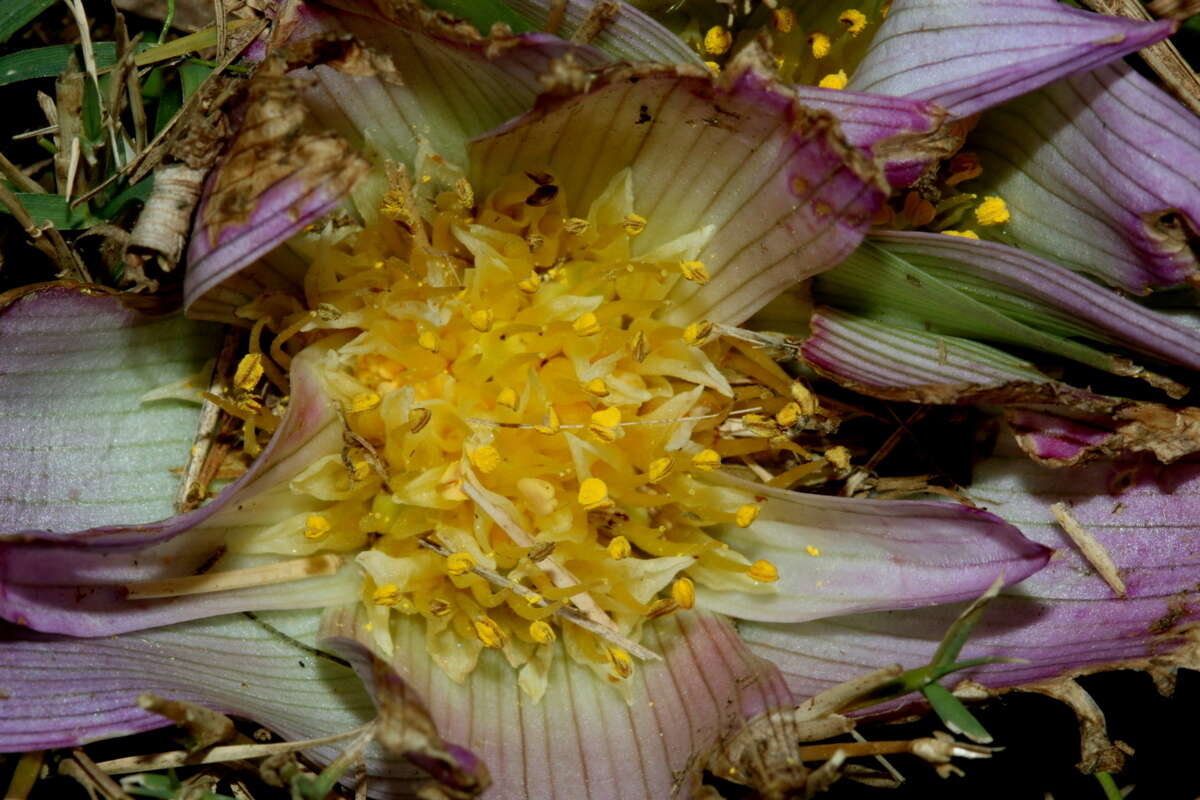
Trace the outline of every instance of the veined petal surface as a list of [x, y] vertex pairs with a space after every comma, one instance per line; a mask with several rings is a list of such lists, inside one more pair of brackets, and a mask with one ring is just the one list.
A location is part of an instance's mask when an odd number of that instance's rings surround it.
[[958, 119], [1039, 88], [1068, 75], [1098, 67], [1167, 37], [1176, 25], [1169, 21], [1148, 23], [1083, 11], [1049, 0], [896, 0], [847, 87], [853, 90], [915, 98], [939, 104]]
[[568, 192], [571, 208], [587, 208], [621, 169], [631, 169], [634, 211], [647, 219], [646, 229], [634, 242], [635, 256], [699, 231], [712, 230], [697, 254], [712, 278], [705, 283], [680, 280], [667, 299], [673, 304], [663, 317], [685, 324], [699, 319], [735, 323], [745, 319], [785, 287], [833, 266], [857, 245], [868, 222], [885, 198], [885, 186], [874, 165], [843, 141], [829, 116], [804, 109], [788, 91], [754, 67], [752, 54], [715, 81], [707, 71], [686, 67], [618, 67], [603, 72], [586, 90], [544, 94], [532, 112], [473, 142], [470, 158], [476, 191], [494, 187], [503, 176], [523, 170], [549, 171]]
[[[990, 656], [1029, 659], [1029, 663], [994, 664], [975, 668], [962, 674], [991, 686], [1011, 686], [1101, 668], [1104, 664], [1139, 660], [1169, 652], [1181, 642], [1176, 628], [1194, 618], [1200, 530], [1196, 523], [1200, 493], [1200, 466], [1193, 462], [1163, 467], [1147, 462], [1135, 465], [1101, 463], [1055, 471], [1036, 464], [1010, 446], [1004, 454], [981, 463], [967, 495], [1022, 529], [1030, 537], [1055, 549], [1055, 556], [1043, 570], [1004, 592], [991, 604], [962, 651], [962, 658]], [[738, 629], [753, 651], [777, 663], [798, 695], [809, 695], [864, 671], [895, 662], [914, 667], [927, 662], [962, 606], [956, 605], [917, 610], [849, 616], [795, 625], [740, 624]], [[1066, 502], [1071, 513], [1112, 559], [1125, 586], [1126, 596], [1118, 596], [1055, 522], [1049, 505]]]
[[1076, 75], [986, 113], [967, 144], [978, 152], [985, 172], [978, 180], [963, 185], [973, 192], [999, 195], [1008, 205], [1012, 218], [1001, 227], [980, 229], [981, 236], [992, 236], [1137, 294], [1195, 279], [1198, 261], [1194, 245], [1200, 226], [1200, 119], [1123, 63]]
[[[578, 36], [586, 20], [602, 15], [605, 20], [588, 43], [619, 60], [631, 62], [684, 63], [701, 63], [700, 57], [677, 36], [632, 4], [624, 2], [610, 4], [615, 13], [610, 16], [603, 12], [604, 0], [568, 0], [563, 11], [562, 24], [556, 34], [567, 40]], [[545, 0], [504, 0], [506, 4], [538, 27], [544, 29], [554, 4]]]

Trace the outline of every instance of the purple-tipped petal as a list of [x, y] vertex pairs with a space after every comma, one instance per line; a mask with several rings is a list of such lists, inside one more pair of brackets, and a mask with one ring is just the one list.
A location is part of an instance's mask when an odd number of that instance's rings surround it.
[[424, 697], [442, 736], [470, 748], [484, 760], [494, 780], [487, 797], [499, 800], [546, 800], [567, 797], [583, 800], [691, 797], [702, 762], [693, 755], [708, 751], [746, 719], [762, 711], [795, 703], [772, 665], [747, 653], [728, 621], [714, 615], [688, 611], [646, 625], [642, 643], [665, 657], [663, 662], [639, 662], [624, 683], [628, 698], [593, 672], [570, 661], [557, 644], [545, 696], [536, 704], [519, 690], [513, 669], [497, 652], [487, 650], [463, 685], [454, 684], [425, 653], [425, 632], [411, 622], [403, 625], [396, 642], [395, 665], [401, 677]]
[[705, 71], [687, 67], [617, 67], [604, 72], [582, 94], [571, 90], [543, 95], [532, 112], [473, 143], [470, 158], [477, 191], [494, 187], [503, 176], [524, 170], [549, 170], [564, 188], [574, 213], [582, 213], [624, 168], [631, 169], [634, 210], [649, 222], [633, 244], [637, 255], [712, 225], [711, 232], [697, 254], [713, 278], [705, 284], [679, 280], [669, 297], [672, 305], [664, 317], [686, 323], [700, 319], [736, 323], [746, 318], [788, 285], [833, 266], [857, 245], [867, 224], [885, 198], [883, 183], [874, 166], [846, 144], [827, 116], [806, 110], [786, 89], [753, 67], [753, 52], [715, 80]]
[[[309, 578], [291, 583], [161, 599], [128, 600], [126, 587], [131, 583], [187, 576], [221, 553], [224, 538], [241, 525], [267, 526], [309, 509], [302, 498], [294, 498], [287, 489], [288, 481], [317, 459], [342, 449], [342, 426], [303, 357], [295, 360], [292, 371], [293, 385], [288, 412], [268, 446], [247, 473], [208, 504], [196, 510], [155, 523], [98, 527], [72, 533], [40, 531], [20, 517], [8, 520], [10, 542], [0, 544], [0, 616], [38, 630], [84, 636], [101, 636], [240, 610], [311, 607], [346, 602], [356, 595], [357, 583], [349, 567], [334, 575]], [[66, 451], [55, 456], [66, 466], [77, 454]], [[169, 353], [173, 342], [166, 340], [155, 343], [161, 352]], [[43, 416], [43, 425], [54, 426], [55, 418]], [[186, 443], [177, 450], [181, 461], [188, 448]]]
[[908, 186], [921, 176], [930, 165], [954, 153], [962, 142], [946, 129], [947, 112], [935, 104], [916, 99], [800, 85], [793, 88], [801, 102], [809, 107], [827, 111], [837, 119], [848, 142], [873, 154], [883, 163], [887, 180], [893, 190]]
[[938, 234], [918, 232], [886, 232], [871, 236], [874, 242], [936, 276], [955, 281], [956, 288], [974, 294], [993, 307], [1054, 317], [1065, 334], [1112, 342], [1174, 364], [1200, 370], [1200, 331], [1147, 309], [1051, 261], [1000, 244]]
[[1048, 466], [1069, 466], [1080, 462], [1091, 452], [1101, 447], [1112, 436], [1112, 430], [1093, 426], [1082, 422], [1057, 415], [1025, 409], [1014, 409], [1007, 416], [1007, 420], [1023, 450], [1036, 460]]
[[1161, 40], [1172, 33], [1176, 24], [1169, 21], [1148, 23], [1082, 11], [1050, 0], [896, 0], [849, 84], [850, 89], [931, 101], [948, 110], [954, 117], [961, 118], [1029, 92], [1069, 75], [1095, 68]]
[[1198, 258], [1189, 240], [1200, 233], [1200, 120], [1126, 65], [1120, 64], [1077, 75], [987, 113], [969, 140], [971, 149], [978, 149], [984, 170], [980, 180], [965, 184], [969, 191], [999, 195], [1008, 203], [1011, 219], [995, 232], [996, 237], [1135, 293], [1195, 278]]
[[977, 597], [1001, 574], [1007, 583], [1019, 582], [1043, 567], [1051, 553], [997, 516], [965, 506], [940, 502], [862, 500], [785, 492], [725, 477], [725, 481], [767, 497], [760, 514], [749, 527], [720, 526], [718, 538], [751, 560], [768, 559], [780, 572], [776, 594], [757, 594], [696, 588], [701, 606], [741, 619], [778, 622], [797, 622], [870, 610], [911, 608]]
[[[1165, 654], [1182, 642], [1176, 629], [1196, 617], [1196, 576], [1200, 570], [1200, 527], [1196, 523], [1200, 509], [1200, 465], [1121, 467], [1106, 463], [1053, 471], [1032, 463], [1022, 454], [1012, 452], [981, 464], [968, 495], [1021, 528], [1030, 537], [1057, 550], [1045, 569], [1005, 592], [991, 604], [962, 651], [962, 658], [993, 656], [1029, 659], [1029, 664], [990, 664], [961, 674], [992, 686], [1009, 686], [1099, 669], [1116, 661], [1146, 667], [1145, 658]], [[796, 694], [809, 695], [870, 669], [897, 662], [912, 668], [928, 662], [961, 605], [913, 611], [850, 616], [792, 626], [745, 623], [738, 628], [755, 652], [778, 663]], [[1110, 555], [1125, 586], [1126, 596], [1117, 596], [1055, 522], [1049, 506], [1060, 501]]]
[[[683, 40], [632, 4], [623, 2], [611, 4], [615, 12], [601, 27], [589, 43], [618, 60], [630, 62], [685, 63], [702, 63], [697, 53], [685, 44]], [[590, 16], [599, 12], [604, 4], [596, 0], [568, 0], [563, 11], [562, 24], [556, 34], [565, 39], [571, 39]], [[506, 4], [537, 26], [544, 29], [554, 3], [549, 0], [503, 0]]]

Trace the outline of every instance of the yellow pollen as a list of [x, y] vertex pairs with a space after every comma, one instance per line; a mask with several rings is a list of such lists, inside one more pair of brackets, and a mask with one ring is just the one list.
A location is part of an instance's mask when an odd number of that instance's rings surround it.
[[473, 621], [473, 627], [476, 635], [486, 648], [501, 649], [507, 644], [507, 637], [497, 623], [488, 617], [482, 616]]
[[601, 329], [597, 316], [591, 312], [586, 312], [574, 320], [572, 327], [576, 334], [580, 336], [590, 336], [598, 333]]
[[761, 508], [758, 504], [747, 504], [738, 508], [735, 516], [735, 520], [738, 527], [745, 528], [751, 525], [759, 516]]
[[475, 560], [471, 555], [465, 552], [459, 552], [448, 556], [446, 562], [446, 570], [449, 575], [454, 576], [462, 576], [468, 574], [472, 570], [475, 565]]
[[744, 426], [747, 431], [757, 436], [768, 438], [777, 435], [779, 431], [773, 419], [762, 414], [754, 413], [750, 413], [745, 415], [741, 418]]
[[848, 77], [844, 70], [839, 70], [838, 72], [828, 74], [821, 78], [818, 84], [819, 87], [828, 89], [841, 90], [847, 86], [848, 82]]
[[250, 391], [256, 386], [263, 374], [264, 370], [261, 353], [249, 353], [240, 360], [234, 376], [234, 384], [244, 391]]
[[701, 285], [705, 284], [710, 280], [710, 276], [703, 262], [699, 261], [684, 261], [680, 263], [680, 271], [687, 280], [697, 283]]
[[307, 539], [314, 540], [320, 539], [328, 533], [331, 529], [331, 524], [326, 517], [319, 515], [311, 515], [306, 518], [304, 530], [304, 534]]
[[535, 272], [531, 272], [527, 278], [523, 279], [517, 283], [518, 288], [523, 292], [527, 294], [533, 294], [537, 292], [541, 284], [541, 275]]
[[710, 449], [706, 449], [696, 454], [692, 457], [692, 462], [695, 467], [705, 471], [713, 471], [720, 467], [721, 463], [721, 456], [714, 450]]
[[806, 545], [805, 549], [808, 554], [813, 557], [817, 557], [821, 555], [821, 551], [817, 547], [810, 545]]
[[713, 329], [712, 323], [705, 320], [702, 320], [691, 324], [686, 327], [683, 333], [683, 338], [686, 344], [693, 346], [699, 346], [705, 343], [712, 333]]
[[560, 422], [558, 414], [553, 407], [550, 407], [544, 418], [544, 423], [534, 428], [537, 432], [546, 435], [555, 435], [560, 429]]
[[493, 445], [487, 445], [474, 449], [470, 454], [470, 461], [474, 467], [485, 474], [493, 472], [500, 464], [502, 460], [499, 452]]
[[1007, 223], [1010, 219], [1010, 214], [1006, 203], [1002, 198], [995, 196], [985, 196], [984, 200], [975, 210], [976, 219], [980, 225], [991, 226]]
[[789, 402], [775, 414], [775, 421], [783, 428], [790, 428], [797, 424], [802, 410], [797, 402]]
[[387, 584], [377, 588], [372, 595], [372, 601], [375, 605], [386, 606], [394, 606], [400, 601], [400, 593], [398, 587], [394, 584]]
[[683, 609], [690, 609], [694, 607], [695, 601], [695, 586], [693, 581], [687, 577], [678, 577], [672, 584], [671, 590], [672, 598], [677, 605]]
[[708, 54], [718, 56], [723, 54], [728, 51], [732, 43], [732, 37], [725, 29], [720, 26], [712, 26], [706, 33], [704, 37], [704, 49]]
[[629, 557], [632, 553], [632, 548], [627, 538], [623, 536], [616, 536], [610, 542], [607, 548], [608, 555], [615, 560], [621, 560]]
[[580, 485], [577, 498], [580, 505], [587, 511], [605, 508], [614, 505], [609, 497], [607, 484], [602, 480], [594, 477], [583, 480]]
[[437, 352], [439, 344], [436, 335], [431, 331], [422, 331], [418, 337], [418, 342], [419, 346], [431, 352]]
[[659, 458], [652, 461], [648, 466], [647, 471], [648, 481], [651, 483], [657, 483], [663, 480], [672, 472], [674, 465], [674, 459], [668, 456]]
[[600, 397], [605, 397], [610, 393], [607, 385], [602, 378], [594, 378], [583, 385], [584, 389], [591, 394]]
[[518, 397], [516, 391], [510, 387], [505, 387], [498, 393], [497, 400], [497, 404], [505, 407], [511, 410], [516, 411], [518, 403]]
[[980, 237], [974, 231], [968, 230], [952, 230], [948, 229], [940, 232], [945, 235], [954, 236], [978, 240]]
[[774, 564], [764, 559], [758, 559], [751, 567], [747, 569], [746, 574], [755, 581], [766, 583], [776, 582], [779, 578], [779, 574], [777, 569]]
[[529, 636], [536, 642], [540, 644], [550, 644], [556, 641], [556, 634], [552, 626], [543, 620], [538, 620], [531, 623], [529, 627]]
[[714, 73], [718, 74], [721, 72], [721, 68], [719, 64], [713, 61], [705, 61], [704, 64]]
[[474, 329], [480, 332], [486, 332], [490, 330], [494, 321], [494, 312], [490, 309], [481, 309], [474, 312], [470, 315], [469, 322]]
[[840, 14], [838, 18], [841, 23], [846, 26], [847, 31], [853, 36], [857, 37], [867, 27], [867, 17], [860, 11], [856, 9], [847, 9]]
[[374, 392], [363, 392], [352, 396], [350, 403], [350, 411], [355, 413], [367, 411], [376, 407], [380, 404], [381, 400], [380, 396]]
[[815, 32], [809, 36], [809, 41], [813, 57], [817, 59], [821, 59], [827, 56], [831, 49], [831, 43], [829, 38], [826, 34], [819, 32]]
[[608, 656], [612, 671], [615, 676], [622, 679], [627, 678], [633, 673], [633, 662], [629, 653], [622, 649], [618, 648], [609, 648], [608, 652]]
[[352, 465], [351, 477], [357, 481], [365, 480], [371, 473], [371, 466], [366, 460], [357, 460]]
[[816, 413], [819, 409], [819, 404], [816, 397], [808, 387], [798, 381], [792, 383], [790, 387], [790, 393], [793, 399], [798, 405], [802, 414], [810, 416]]
[[850, 451], [845, 447], [840, 445], [826, 450], [824, 454], [826, 459], [832, 464], [839, 469], [847, 469], [850, 465]]
[[794, 11], [789, 8], [781, 8], [775, 10], [772, 15], [772, 21], [776, 30], [782, 33], [788, 33], [795, 27], [796, 19]]
[[647, 220], [643, 217], [634, 213], [632, 213], [625, 216], [622, 222], [622, 226], [627, 235], [631, 236], [636, 236], [643, 232], [647, 224]]
[[526, 601], [531, 606], [536, 606], [542, 603], [543, 599], [543, 596], [536, 592], [532, 592], [524, 596]]

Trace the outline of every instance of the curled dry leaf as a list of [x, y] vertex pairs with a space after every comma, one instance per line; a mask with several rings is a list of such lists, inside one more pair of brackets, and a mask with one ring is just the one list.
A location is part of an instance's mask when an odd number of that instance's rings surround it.
[[1021, 448], [1036, 461], [1051, 467], [1073, 466], [1099, 459], [1146, 452], [1151, 453], [1165, 465], [1200, 450], [1200, 408], [1189, 407], [1178, 409], [1155, 403], [1114, 401], [1107, 414], [1063, 415], [1064, 409], [1037, 410], [1027, 409], [1009, 409], [1006, 418]]

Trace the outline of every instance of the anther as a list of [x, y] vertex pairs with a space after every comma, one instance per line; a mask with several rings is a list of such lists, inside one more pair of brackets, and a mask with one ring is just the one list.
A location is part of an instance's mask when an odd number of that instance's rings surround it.
[[350, 411], [354, 413], [363, 412], [377, 407], [381, 403], [381, 398], [377, 393], [368, 391], [357, 394], [352, 397], [350, 403]]
[[694, 607], [695, 601], [695, 586], [693, 581], [689, 578], [685, 576], [674, 579], [671, 588], [672, 599], [681, 609], [690, 609]]
[[387, 584], [377, 588], [372, 595], [372, 601], [375, 605], [386, 606], [394, 606], [399, 602], [400, 594], [398, 587], [394, 584]]
[[497, 623], [488, 617], [483, 616], [473, 620], [473, 627], [476, 634], [485, 647], [496, 649], [502, 649], [507, 643], [507, 637]]
[[1011, 216], [1006, 203], [1002, 198], [995, 196], [986, 196], [983, 201], [975, 210], [975, 215], [979, 224], [985, 226], [992, 226], [1007, 223]]
[[705, 471], [713, 471], [720, 467], [721, 463], [721, 456], [715, 451], [711, 449], [707, 449], [695, 454], [692, 458], [692, 463], [695, 467]]
[[304, 532], [306, 539], [315, 540], [322, 538], [331, 531], [331, 524], [326, 517], [319, 515], [311, 515], [306, 518]]
[[738, 527], [745, 528], [750, 526], [759, 516], [761, 508], [758, 504], [747, 504], [738, 508], [735, 515], [735, 521]]
[[764, 559], [759, 559], [752, 564], [746, 571], [747, 575], [754, 580], [763, 583], [769, 583], [777, 581], [780, 577], [778, 571], [774, 564]]
[[663, 480], [672, 472], [674, 465], [674, 458], [667, 456], [653, 460], [648, 466], [647, 471], [647, 478], [650, 483], [657, 483]]
[[494, 471], [500, 464], [502, 460], [499, 452], [493, 445], [485, 445], [470, 452], [470, 460], [473, 466], [481, 472], [486, 474]]
[[844, 70], [838, 70], [837, 72], [828, 74], [821, 78], [818, 84], [820, 88], [839, 90], [845, 89], [848, 84], [848, 76]]
[[481, 309], [472, 313], [469, 318], [470, 325], [476, 330], [480, 332], [486, 332], [490, 330], [494, 321], [494, 312], [490, 309]]
[[264, 373], [262, 353], [251, 353], [244, 356], [240, 361], [234, 375], [234, 385], [244, 391], [250, 391], [255, 387]]
[[729, 50], [732, 43], [732, 36], [725, 29], [720, 26], [714, 26], [709, 28], [704, 37], [704, 49], [708, 54], [716, 56], [722, 55]]
[[703, 262], [699, 261], [682, 261], [680, 264], [680, 271], [686, 279], [701, 285], [705, 284], [710, 280], [710, 276]]
[[592, 477], [581, 482], [577, 498], [580, 505], [586, 510], [595, 510], [609, 507], [613, 505], [613, 501], [609, 497], [607, 484], [603, 480]]
[[817, 59], [821, 59], [827, 56], [831, 49], [831, 43], [829, 37], [825, 34], [821, 32], [815, 32], [808, 37], [808, 39], [813, 57]]
[[625, 650], [618, 648], [608, 648], [608, 659], [611, 666], [613, 674], [617, 677], [623, 679], [627, 678], [633, 673], [633, 664], [632, 657]]
[[449, 575], [458, 577], [468, 574], [475, 566], [475, 560], [471, 555], [465, 552], [459, 552], [448, 556], [446, 560], [446, 570]]
[[584, 389], [591, 394], [597, 397], [606, 397], [610, 392], [606, 382], [601, 378], [597, 377], [590, 380], [584, 384]]
[[632, 548], [627, 538], [623, 536], [616, 536], [610, 542], [607, 548], [608, 555], [615, 560], [621, 560], [629, 557], [632, 553]]
[[691, 324], [686, 327], [683, 333], [683, 339], [685, 343], [691, 346], [699, 346], [705, 343], [711, 335], [713, 330], [713, 324], [705, 320], [702, 320]]
[[538, 620], [531, 623], [529, 627], [529, 636], [536, 642], [540, 644], [551, 644], [557, 639], [556, 634], [552, 626], [543, 620]]
[[497, 404], [513, 411], [517, 411], [518, 401], [518, 397], [516, 391], [510, 387], [502, 388], [497, 397]]
[[427, 330], [420, 333], [417, 340], [419, 346], [431, 352], [437, 352], [439, 345], [437, 337], [432, 331]]
[[627, 235], [632, 237], [638, 235], [643, 232], [647, 224], [647, 220], [643, 217], [634, 213], [632, 213], [625, 216], [622, 222], [622, 226]]
[[839, 22], [846, 26], [847, 31], [851, 36], [856, 37], [864, 31], [867, 25], [867, 18], [862, 12], [856, 9], [847, 9], [840, 14], [838, 18]]
[[572, 325], [574, 332], [581, 336], [590, 336], [599, 332], [601, 328], [597, 316], [592, 312], [585, 312], [575, 319]]

